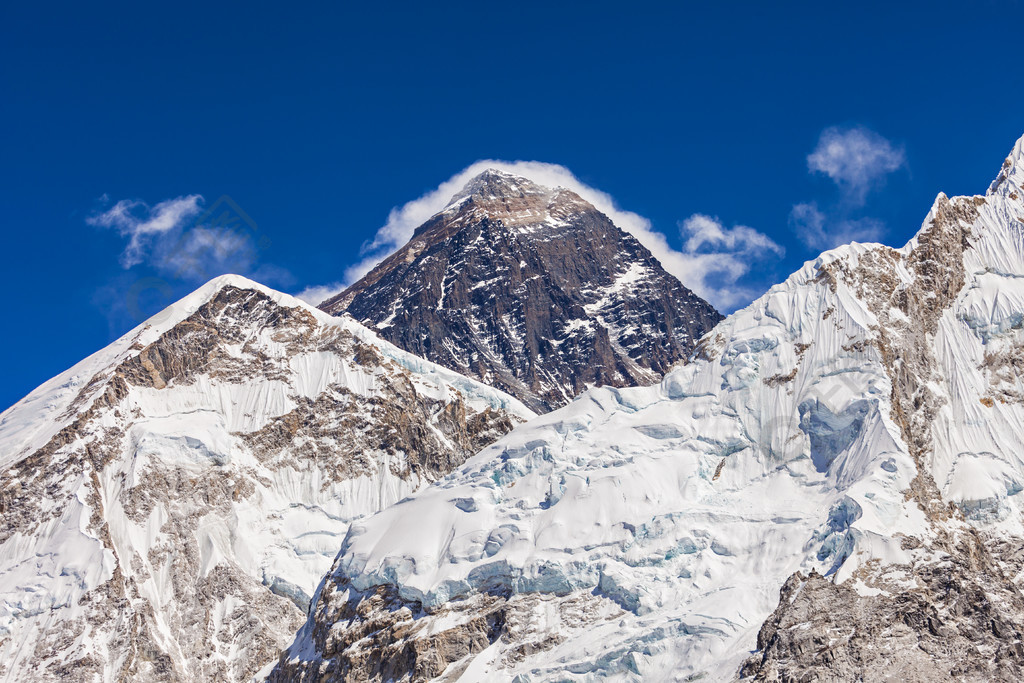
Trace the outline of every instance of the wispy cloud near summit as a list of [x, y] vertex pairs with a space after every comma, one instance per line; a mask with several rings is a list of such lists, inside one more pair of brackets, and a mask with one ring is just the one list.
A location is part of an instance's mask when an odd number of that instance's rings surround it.
[[727, 312], [754, 299], [762, 290], [740, 284], [755, 263], [770, 255], [783, 257], [785, 249], [765, 235], [750, 227], [739, 225], [727, 229], [719, 219], [702, 214], [695, 214], [679, 224], [683, 245], [682, 253], [676, 258], [683, 260], [688, 279], [684, 281], [691, 289], [723, 311]]
[[162, 201], [153, 206], [139, 200], [120, 200], [109, 209], [86, 219], [86, 223], [98, 227], [113, 228], [129, 240], [121, 257], [121, 263], [124, 268], [129, 268], [143, 262], [151, 241], [157, 236], [182, 227], [190, 219], [199, 214], [203, 200], [202, 196], [195, 194]]
[[885, 226], [881, 221], [868, 217], [856, 219], [837, 218], [828, 216], [819, 209], [817, 203], [813, 201], [794, 205], [790, 214], [789, 223], [799, 238], [812, 250], [822, 251], [851, 242], [876, 242], [881, 240], [885, 232]]
[[522, 176], [542, 186], [566, 188], [576, 193], [610, 218], [617, 226], [631, 234], [658, 259], [666, 270], [681, 280], [684, 284], [722, 310], [728, 311], [749, 299], [751, 292], [737, 285], [737, 280], [749, 271], [750, 251], [759, 247], [781, 253], [781, 248], [766, 236], [745, 225], [727, 229], [714, 219], [698, 213], [680, 224], [684, 241], [683, 250], [673, 248], [664, 234], [655, 230], [650, 220], [636, 213], [620, 208], [611, 195], [585, 184], [564, 166], [536, 161], [481, 160], [467, 167], [422, 196], [392, 209], [385, 224], [363, 248], [363, 259], [346, 270], [343, 282], [307, 288], [296, 296], [312, 303], [319, 303], [360, 279], [385, 258], [409, 241], [417, 227], [444, 208], [452, 197], [473, 178], [485, 170], [491, 168]]
[[288, 284], [295, 281], [286, 269], [259, 261], [270, 240], [231, 198], [224, 195], [208, 206], [200, 194], [192, 194], [162, 201], [153, 205], [138, 199], [123, 199], [111, 205], [106, 194], [100, 200], [101, 206], [109, 207], [85, 219], [87, 225], [114, 230], [128, 240], [118, 260], [125, 272], [97, 290], [95, 301], [104, 311], [114, 329], [139, 322], [199, 283], [225, 273], [238, 273], [266, 283]]
[[378, 230], [374, 238], [363, 247], [364, 259], [346, 270], [344, 284], [351, 284], [367, 273], [382, 260], [409, 241], [417, 227], [444, 208], [452, 197], [464, 188], [471, 179], [490, 168], [525, 177], [538, 184], [549, 187], [562, 187], [574, 191], [612, 219], [615, 224], [633, 234], [651, 250], [656, 251], [646, 241], [664, 240], [663, 236], [653, 233], [650, 222], [638, 214], [620, 209], [610, 195], [587, 185], [579, 180], [565, 166], [535, 161], [507, 161], [484, 159], [470, 165], [422, 196], [392, 209], [385, 225]]

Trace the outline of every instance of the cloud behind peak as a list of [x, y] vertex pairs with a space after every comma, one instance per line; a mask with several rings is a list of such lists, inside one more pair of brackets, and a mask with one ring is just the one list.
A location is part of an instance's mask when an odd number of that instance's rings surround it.
[[361, 260], [346, 269], [342, 284], [309, 287], [297, 296], [308, 301], [321, 301], [359, 280], [388, 256], [409, 241], [417, 227], [445, 208], [449, 201], [472, 179], [487, 169], [494, 169], [521, 176], [545, 187], [562, 187], [573, 191], [611, 219], [615, 225], [631, 234], [659, 260], [664, 268], [691, 289], [721, 310], [728, 312], [760, 293], [738, 283], [750, 270], [748, 257], [756, 249], [782, 254], [782, 248], [763, 234], [746, 226], [725, 227], [715, 219], [697, 213], [681, 223], [684, 244], [681, 250], [673, 248], [664, 234], [655, 230], [650, 220], [636, 213], [620, 208], [611, 195], [584, 183], [563, 165], [534, 161], [505, 161], [488, 159], [475, 162], [422, 196], [392, 209], [387, 221], [363, 247]]
[[869, 191], [878, 184], [889, 174], [905, 165], [905, 152], [882, 136], [862, 126], [850, 128], [830, 127], [822, 131], [816, 147], [807, 158], [808, 170], [826, 175], [839, 187], [846, 201], [856, 205], [863, 204]]

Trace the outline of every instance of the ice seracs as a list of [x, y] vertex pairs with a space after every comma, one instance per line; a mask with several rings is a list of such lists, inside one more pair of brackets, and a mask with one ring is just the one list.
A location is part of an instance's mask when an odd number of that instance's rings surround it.
[[1024, 474], [1024, 393], [1019, 370], [1024, 362], [1024, 205], [1019, 143], [987, 196], [938, 198], [917, 236], [901, 249], [856, 243], [825, 253], [703, 337], [691, 363], [670, 371], [657, 387], [590, 389], [567, 406], [516, 429], [438, 482], [386, 510], [352, 525], [334, 567], [318, 589], [308, 621], [273, 673], [271, 680], [497, 679], [535, 682], [560, 680], [801, 680], [810, 676], [842, 680], [1018, 680], [1024, 675], [1021, 496]]

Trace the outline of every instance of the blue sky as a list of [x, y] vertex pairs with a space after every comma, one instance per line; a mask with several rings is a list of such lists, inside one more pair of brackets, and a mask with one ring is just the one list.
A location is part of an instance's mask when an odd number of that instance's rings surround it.
[[1024, 8], [1020, 1], [960, 3], [769, 3], [549, 3], [336, 3], [295, 8], [279, 4], [4, 4], [0, 12], [2, 286], [7, 293], [0, 407], [8, 405], [215, 274], [235, 270], [288, 292], [342, 282], [395, 208], [427, 195], [479, 159], [528, 160], [562, 165], [583, 185], [603, 191], [660, 238], [686, 281], [726, 308], [736, 307], [840, 239], [869, 237], [900, 246], [917, 230], [936, 193], [982, 193], [1024, 126], [1020, 37]]

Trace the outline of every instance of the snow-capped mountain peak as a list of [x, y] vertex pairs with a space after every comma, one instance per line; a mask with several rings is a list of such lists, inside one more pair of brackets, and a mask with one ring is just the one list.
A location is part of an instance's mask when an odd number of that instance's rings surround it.
[[523, 198], [529, 196], [543, 196], [551, 194], [552, 190], [537, 184], [525, 177], [497, 169], [488, 168], [468, 181], [462, 190], [455, 194], [446, 206], [446, 209], [470, 197], [487, 200], [498, 199]]
[[664, 270], [649, 251], [578, 194], [563, 188], [547, 188], [523, 177], [489, 168], [470, 180], [446, 208], [416, 229], [410, 242], [345, 291], [320, 305], [326, 312], [350, 314], [398, 346], [515, 395], [534, 410], [543, 411], [562, 405], [589, 386], [649, 384], [656, 381], [675, 363], [686, 359], [697, 341], [721, 316]]
[[1011, 152], [1005, 160], [998, 175], [988, 189], [987, 194], [1001, 193], [1007, 196], [1024, 192], [1024, 136], [1018, 139]]
[[0, 680], [175, 680], [247, 680], [275, 658], [299, 624], [318, 580], [329, 566], [351, 520], [383, 508], [451, 470], [471, 454], [533, 414], [515, 399], [394, 347], [348, 317], [332, 317], [293, 298], [236, 276], [223, 276], [207, 284], [37, 390], [0, 415]]

